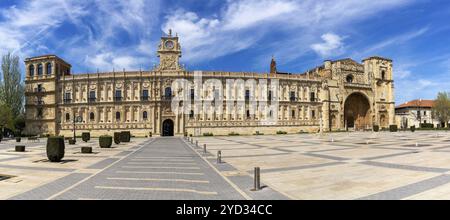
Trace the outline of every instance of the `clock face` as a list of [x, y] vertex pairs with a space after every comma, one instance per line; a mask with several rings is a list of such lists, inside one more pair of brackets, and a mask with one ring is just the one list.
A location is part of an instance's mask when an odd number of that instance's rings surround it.
[[165, 47], [169, 49], [173, 49], [174, 47], [174, 42], [172, 41], [166, 41], [165, 46]]

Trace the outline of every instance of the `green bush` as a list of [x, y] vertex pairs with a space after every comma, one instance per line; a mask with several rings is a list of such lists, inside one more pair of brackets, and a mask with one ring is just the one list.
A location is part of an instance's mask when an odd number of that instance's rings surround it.
[[16, 137], [16, 142], [19, 143], [21, 142], [21, 137]]
[[434, 128], [434, 124], [426, 123], [422, 123], [424, 124], [420, 124], [420, 128], [425, 129], [433, 129]]
[[238, 133], [233, 132], [229, 133], [229, 136], [237, 136], [241, 135]]
[[88, 142], [90, 139], [90, 133], [89, 132], [86, 132], [82, 133], [82, 139], [84, 142]]
[[415, 132], [416, 128], [415, 126], [411, 126], [410, 129], [411, 132]]
[[264, 133], [260, 133], [259, 131], [255, 131], [257, 132], [253, 135], [264, 135]]
[[390, 125], [389, 129], [391, 133], [392, 132], [398, 132], [398, 128], [397, 125]]
[[120, 142], [122, 142], [126, 143], [130, 142], [131, 136], [131, 135], [130, 131], [125, 131], [121, 132], [120, 138]]
[[70, 140], [69, 141], [69, 145], [75, 145], [76, 143], [76, 141], [72, 139]]
[[60, 162], [64, 157], [65, 151], [65, 147], [64, 138], [62, 137], [57, 136], [53, 137], [48, 137], [47, 141], [46, 150], [48, 159], [52, 162]]
[[280, 135], [284, 135], [288, 133], [284, 131], [277, 131], [277, 133], [275, 134]]
[[203, 136], [214, 136], [214, 134], [212, 133], [204, 133]]
[[380, 128], [378, 125], [374, 125], [373, 128], [374, 133], [375, 132], [379, 132]]
[[99, 137], [99, 144], [101, 148], [111, 148], [112, 144], [112, 138], [113, 140], [112, 136], [106, 135], [104, 135]]
[[114, 132], [114, 143], [116, 144], [120, 144], [121, 140], [121, 136], [120, 138], [121, 134], [121, 132]]

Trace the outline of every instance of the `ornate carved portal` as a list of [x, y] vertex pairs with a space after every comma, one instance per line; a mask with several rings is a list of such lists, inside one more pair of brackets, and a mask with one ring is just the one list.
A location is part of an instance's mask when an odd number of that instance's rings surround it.
[[362, 94], [358, 93], [354, 93], [348, 97], [345, 103], [344, 112], [344, 118], [347, 129], [362, 130], [371, 128], [372, 126], [370, 119], [370, 105], [368, 99]]

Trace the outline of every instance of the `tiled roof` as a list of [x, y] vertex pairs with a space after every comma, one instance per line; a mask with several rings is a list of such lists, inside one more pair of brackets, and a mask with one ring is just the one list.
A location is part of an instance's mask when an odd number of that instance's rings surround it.
[[415, 108], [419, 107], [424, 108], [432, 108], [434, 104], [434, 100], [414, 100], [407, 102], [400, 105], [396, 107], [396, 109], [407, 108]]

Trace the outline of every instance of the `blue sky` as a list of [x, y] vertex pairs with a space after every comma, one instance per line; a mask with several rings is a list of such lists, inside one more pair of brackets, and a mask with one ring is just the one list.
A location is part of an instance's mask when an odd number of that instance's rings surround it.
[[321, 64], [323, 60], [350, 57], [358, 61], [373, 54], [394, 59], [396, 95], [397, 104], [416, 98], [433, 99], [439, 91], [449, 91], [450, 65], [450, 1], [446, 0], [261, 0], [133, 0], [126, 1], [111, 0], [0, 0], [0, 53], [12, 51], [22, 58], [45, 54], [56, 54], [72, 64], [76, 73], [103, 71], [126, 68], [128, 70], [149, 69], [157, 62], [156, 49], [160, 36], [170, 28], [180, 36], [183, 49], [182, 63], [190, 70], [210, 70], [267, 72], [272, 54], [276, 57], [279, 71], [299, 73]]

